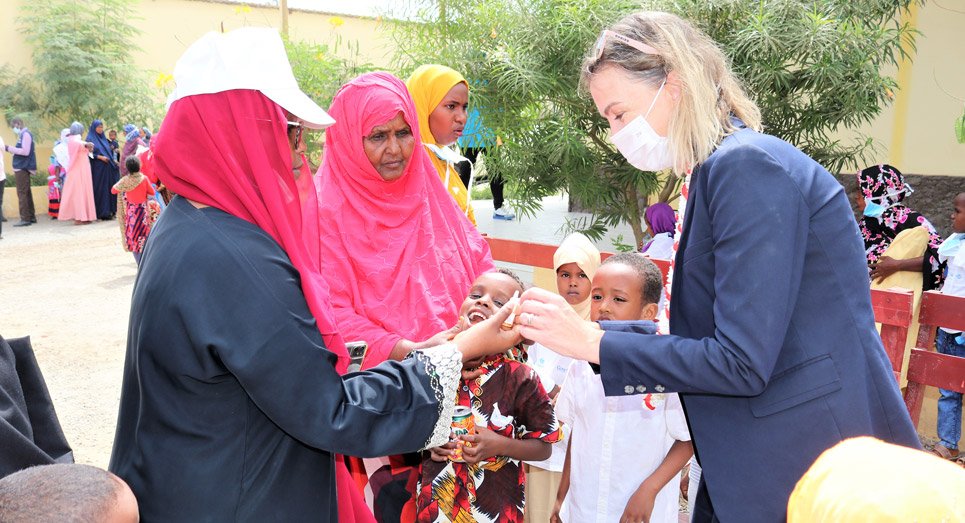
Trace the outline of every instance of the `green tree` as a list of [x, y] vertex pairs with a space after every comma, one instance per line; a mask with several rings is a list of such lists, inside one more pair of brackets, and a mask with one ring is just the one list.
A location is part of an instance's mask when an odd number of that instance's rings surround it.
[[150, 89], [151, 79], [133, 63], [133, 54], [138, 48], [137, 37], [141, 32], [130, 23], [135, 16], [135, 0], [36, 0], [23, 5], [18, 21], [20, 32], [33, 47], [34, 74], [13, 71], [6, 67], [0, 74], [0, 105], [8, 118], [16, 114], [28, 116], [36, 122], [35, 126], [46, 132], [67, 126], [75, 120], [88, 124], [96, 117], [115, 124], [131, 121], [159, 124], [162, 107], [158, 96]]
[[[285, 38], [286, 51], [296, 79], [301, 89], [323, 108], [328, 108], [340, 87], [356, 76], [374, 69], [372, 64], [361, 61], [358, 42], [345, 42], [337, 32], [337, 27], [341, 25], [341, 20], [336, 16], [329, 21], [333, 28], [328, 43], [321, 43], [289, 37]], [[307, 139], [309, 158], [316, 164], [320, 163], [322, 148], [317, 142], [322, 133], [311, 132], [311, 138]]]
[[488, 126], [494, 129], [504, 142], [485, 163], [497, 166], [514, 189], [517, 207], [530, 214], [539, 208], [538, 199], [562, 189], [594, 214], [594, 220], [576, 225], [592, 236], [601, 237], [606, 228], [625, 221], [631, 225], [637, 244], [643, 238], [642, 213], [648, 196], [657, 193], [660, 201], [673, 200], [680, 180], [665, 174], [641, 172], [628, 165], [607, 138], [609, 129], [587, 96], [578, 92], [579, 65], [603, 28], [639, 8], [670, 11], [690, 19], [720, 43], [761, 108], [768, 131], [796, 145], [834, 172], [857, 161], [873, 144], [863, 137], [846, 144], [833, 138], [834, 133], [872, 120], [888, 102], [896, 83], [882, 71], [913, 49], [915, 31], [897, 21], [901, 12], [918, 0], [660, 0], [645, 2], [613, 0], [421, 0], [414, 21], [396, 22], [392, 31], [399, 50], [398, 67], [403, 74], [421, 63], [444, 63], [463, 73], [470, 81], [471, 104], [480, 109]]

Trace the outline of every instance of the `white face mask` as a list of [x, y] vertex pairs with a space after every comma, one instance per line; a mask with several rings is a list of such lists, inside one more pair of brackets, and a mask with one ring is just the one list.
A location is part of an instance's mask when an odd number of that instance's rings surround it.
[[645, 115], [637, 117], [622, 129], [616, 133], [612, 135], [611, 139], [619, 151], [632, 166], [645, 171], [659, 171], [671, 167], [673, 163], [673, 158], [669, 149], [668, 138], [659, 136], [646, 120], [655, 104], [666, 82], [665, 78]]

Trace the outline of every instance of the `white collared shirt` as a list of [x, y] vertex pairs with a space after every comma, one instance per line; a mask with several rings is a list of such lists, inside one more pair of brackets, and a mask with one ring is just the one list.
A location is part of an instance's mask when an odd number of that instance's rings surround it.
[[[640, 485], [663, 461], [675, 441], [690, 441], [690, 436], [678, 394], [665, 394], [666, 401], [651, 411], [643, 405], [644, 394], [609, 397], [605, 397], [601, 377], [594, 373], [587, 362], [575, 361], [570, 367], [557, 401], [556, 409], [557, 417], [571, 428], [570, 486], [561, 510], [562, 521], [611, 523], [619, 520], [630, 497]], [[651, 523], [677, 522], [679, 482], [671, 480], [657, 495], [651, 517]]]

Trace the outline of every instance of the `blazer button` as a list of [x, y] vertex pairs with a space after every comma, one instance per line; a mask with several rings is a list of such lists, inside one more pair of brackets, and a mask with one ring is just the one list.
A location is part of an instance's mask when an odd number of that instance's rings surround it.
[[634, 387], [630, 385], [626, 385], [624, 390], [626, 394], [628, 394], [629, 395], [634, 393]]
[[645, 393], [646, 391], [646, 387], [642, 385], [638, 385], [635, 390], [639, 393]]
[[660, 386], [659, 384], [654, 387], [657, 392], [660, 393], [664, 392], [665, 388], [661, 385]]

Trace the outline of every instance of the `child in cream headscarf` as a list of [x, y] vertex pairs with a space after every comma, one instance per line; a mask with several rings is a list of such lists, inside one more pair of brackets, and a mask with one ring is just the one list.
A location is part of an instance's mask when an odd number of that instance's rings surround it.
[[[591, 282], [601, 263], [601, 253], [587, 237], [579, 233], [573, 233], [564, 240], [553, 256], [558, 292], [583, 319], [589, 321], [591, 308]], [[547, 522], [552, 514], [561, 477], [567, 443], [553, 444], [553, 453], [549, 459], [539, 462], [527, 463], [525, 470], [527, 476], [525, 522]], [[572, 360], [556, 353], [538, 344], [534, 344], [528, 351], [528, 363], [536, 370], [544, 387], [551, 399], [555, 399]], [[568, 427], [564, 427], [564, 432], [568, 433]]]

